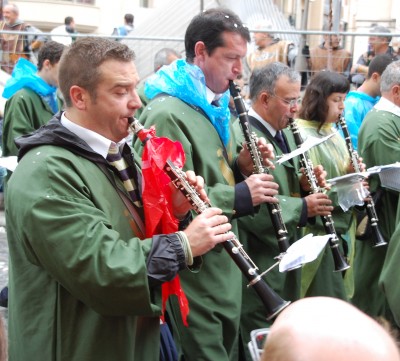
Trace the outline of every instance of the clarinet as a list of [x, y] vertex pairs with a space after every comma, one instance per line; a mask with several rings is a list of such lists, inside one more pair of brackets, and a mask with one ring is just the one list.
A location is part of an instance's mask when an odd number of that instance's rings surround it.
[[[267, 320], [271, 320], [279, 313], [290, 304], [290, 301], [285, 301], [278, 295], [272, 289], [264, 280], [258, 272], [258, 268], [244, 250], [242, 245], [236, 237], [222, 243], [225, 249], [249, 282], [248, 287], [252, 287], [261, 299], [267, 312]], [[174, 186], [181, 191], [188, 200], [197, 214], [201, 214], [206, 209], [211, 207], [211, 204], [203, 201], [196, 190], [186, 179], [186, 174], [168, 159], [164, 167], [165, 173], [169, 176]], [[144, 127], [136, 118], [129, 118], [130, 128], [139, 138], [144, 144], [149, 138], [143, 139], [139, 136]]]
[[[253, 164], [253, 174], [269, 174], [268, 168], [264, 166], [260, 152], [257, 145], [257, 139], [256, 134], [252, 132], [246, 109], [242, 98], [240, 94], [240, 87], [230, 80], [229, 85], [230, 93], [233, 98], [238, 115], [240, 124], [244, 137], [247, 148], [251, 156]], [[288, 232], [282, 217], [282, 212], [279, 204], [270, 203], [266, 203], [267, 208], [269, 213], [277, 240], [279, 249], [281, 253], [277, 258], [281, 258], [286, 252], [290, 245], [288, 239]]]
[[[377, 247], [387, 245], [387, 243], [381, 233], [379, 229], [378, 222], [379, 220], [376, 211], [374, 202], [372, 198], [364, 203], [371, 228], [372, 231], [373, 247]], [[354, 149], [346, 122], [346, 121], [343, 115], [339, 115], [338, 124], [339, 124], [343, 132], [345, 138], [346, 144], [351, 160], [355, 172], [360, 172], [359, 159], [358, 152]]]
[[[334, 272], [343, 271], [350, 267], [341, 253], [339, 247], [339, 240], [334, 226], [334, 222], [331, 215], [326, 216], [321, 216], [321, 218], [326, 234], [331, 235], [329, 242], [330, 248], [332, 252], [335, 267], [334, 268]], [[310, 185], [311, 189], [310, 194], [315, 194], [323, 191], [319, 187], [314, 171], [314, 167], [307, 151], [300, 155], [300, 162], [305, 171], [306, 176]], [[301, 136], [300, 131], [294, 119], [289, 117], [289, 127], [293, 134], [297, 147], [300, 148], [303, 143], [303, 140]]]

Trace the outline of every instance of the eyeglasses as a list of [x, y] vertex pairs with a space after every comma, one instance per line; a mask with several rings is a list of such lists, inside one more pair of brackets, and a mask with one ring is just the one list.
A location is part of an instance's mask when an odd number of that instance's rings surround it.
[[289, 105], [290, 108], [292, 108], [301, 104], [301, 97], [300, 97], [293, 99], [288, 100], [278, 96], [275, 94], [271, 94], [271, 96], [281, 100], [282, 101], [288, 105]]

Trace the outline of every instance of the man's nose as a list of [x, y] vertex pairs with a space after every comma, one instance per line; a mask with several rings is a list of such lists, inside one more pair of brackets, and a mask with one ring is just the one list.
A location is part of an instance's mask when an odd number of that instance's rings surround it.
[[142, 107], [142, 103], [140, 98], [136, 90], [135, 89], [131, 98], [128, 103], [128, 107], [132, 109], [138, 109]]
[[238, 76], [242, 74], [243, 66], [242, 58], [241, 60], [240, 58], [236, 60], [233, 66], [233, 71], [234, 75]]

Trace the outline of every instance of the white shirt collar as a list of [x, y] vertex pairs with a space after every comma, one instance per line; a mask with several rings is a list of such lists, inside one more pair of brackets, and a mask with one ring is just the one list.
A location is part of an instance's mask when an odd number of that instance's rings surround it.
[[271, 133], [272, 137], [275, 137], [277, 130], [276, 130], [266, 121], [251, 107], [248, 112], [248, 115], [253, 117], [257, 119], [261, 124], [265, 126], [270, 133]]
[[207, 87], [206, 88], [206, 96], [207, 102], [211, 104], [214, 100], [217, 101], [221, 98], [223, 94], [217, 94], [215, 93]]
[[[99, 154], [106, 159], [110, 146], [114, 142], [93, 131], [83, 127], [71, 121], [66, 117], [64, 112], [61, 117], [61, 124], [70, 131], [86, 142], [93, 151]], [[125, 143], [125, 139], [124, 139], [117, 143], [118, 147], [119, 146]]]
[[389, 100], [383, 97], [380, 98], [380, 99], [374, 107], [375, 109], [389, 112], [399, 117], [400, 117], [400, 107], [395, 104]]

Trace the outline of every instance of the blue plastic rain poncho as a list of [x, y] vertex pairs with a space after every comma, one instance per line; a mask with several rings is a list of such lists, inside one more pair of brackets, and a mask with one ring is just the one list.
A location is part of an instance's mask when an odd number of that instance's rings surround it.
[[2, 96], [6, 99], [8, 99], [13, 96], [16, 92], [25, 87], [32, 89], [35, 92], [47, 103], [55, 114], [58, 110], [57, 98], [56, 94], [57, 88], [50, 85], [41, 78], [37, 73], [37, 68], [34, 64], [23, 58], [20, 58], [16, 64], [12, 73], [12, 76], [6, 82]]
[[204, 74], [198, 66], [187, 63], [184, 59], [179, 59], [168, 66], [164, 66], [146, 81], [145, 90], [145, 94], [150, 100], [159, 94], [164, 93], [176, 97], [189, 104], [194, 105], [202, 109], [207, 115], [225, 145], [227, 145], [230, 137], [229, 130], [230, 112], [228, 106], [230, 96], [227, 90], [219, 100], [219, 106], [214, 106], [208, 103], [206, 95], [206, 86]]

